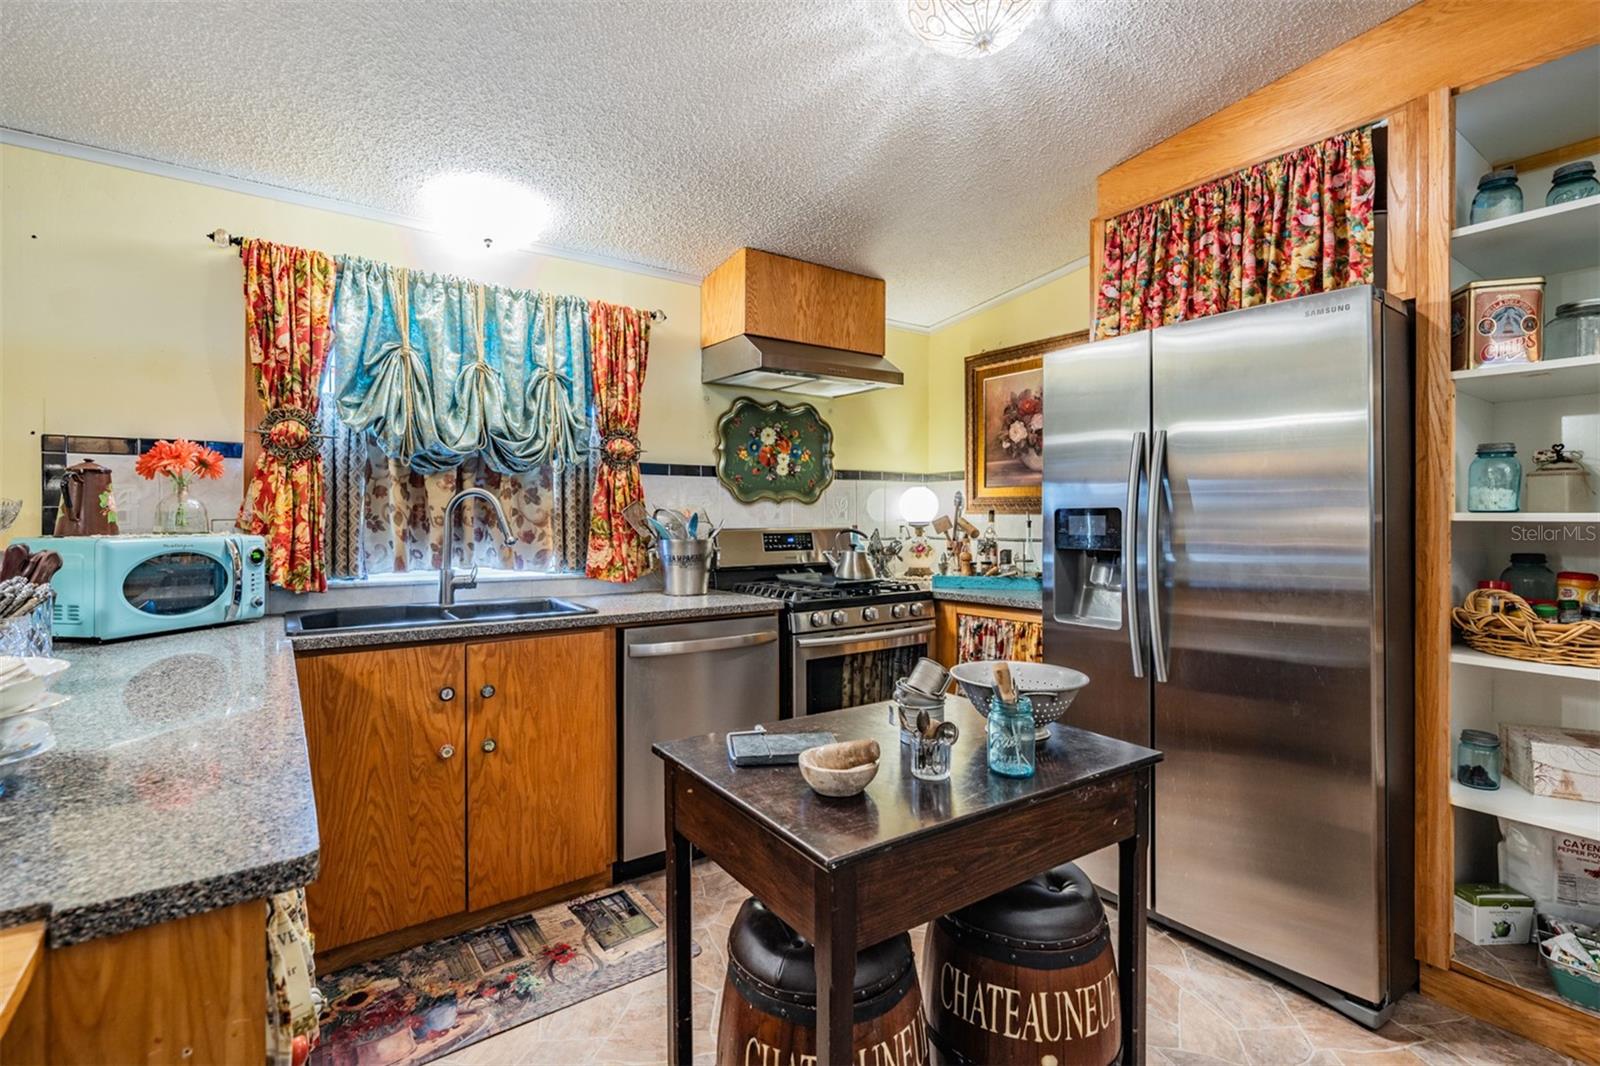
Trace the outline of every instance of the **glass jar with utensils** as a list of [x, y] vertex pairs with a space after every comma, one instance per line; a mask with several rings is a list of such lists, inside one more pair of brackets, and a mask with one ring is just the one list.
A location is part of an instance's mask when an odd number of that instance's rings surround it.
[[898, 715], [902, 741], [908, 745], [913, 778], [926, 781], [944, 781], [950, 777], [952, 749], [959, 736], [959, 730], [955, 723], [942, 721], [932, 717], [925, 708], [912, 717], [904, 707], [898, 707]]
[[1036, 755], [1035, 724], [1031, 699], [1017, 692], [1008, 663], [997, 663], [994, 670], [995, 688], [988, 716], [987, 764], [991, 772], [1012, 777], [1030, 777], [1034, 775]]
[[944, 715], [944, 692], [949, 680], [949, 673], [939, 662], [923, 656], [914, 665], [910, 673], [896, 682], [889, 711], [889, 722], [901, 725], [900, 739], [902, 744], [910, 744], [914, 735], [914, 727], [906, 723], [915, 723], [923, 713], [934, 723], [942, 722]]

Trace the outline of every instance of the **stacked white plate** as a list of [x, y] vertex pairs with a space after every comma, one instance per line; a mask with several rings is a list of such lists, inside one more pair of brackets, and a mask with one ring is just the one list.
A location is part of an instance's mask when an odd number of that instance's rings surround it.
[[19, 657], [0, 656], [0, 766], [42, 754], [55, 746], [55, 738], [47, 723], [33, 716], [65, 703], [71, 697], [51, 691], [51, 687], [71, 665], [65, 660], [40, 657]]

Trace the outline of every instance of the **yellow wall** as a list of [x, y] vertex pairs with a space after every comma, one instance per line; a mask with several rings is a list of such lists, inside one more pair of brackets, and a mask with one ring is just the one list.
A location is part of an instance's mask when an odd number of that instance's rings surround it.
[[[649, 462], [710, 463], [715, 421], [735, 393], [700, 385], [698, 286], [566, 259], [522, 253], [462, 253], [415, 229], [15, 146], [0, 146], [0, 440], [0, 495], [22, 497], [27, 507], [16, 528], [30, 533], [38, 528], [40, 433], [125, 436], [182, 435], [200, 439], [241, 440], [244, 379], [240, 270], [236, 256], [201, 239], [219, 225], [230, 231], [480, 279], [665, 310], [669, 319], [654, 328], [640, 430]], [[838, 467], [916, 471], [926, 469], [929, 339], [926, 335], [890, 330], [887, 353], [907, 374], [904, 388], [816, 403], [835, 428]]]
[[941, 329], [927, 337], [928, 452], [926, 470], [930, 472], [957, 471], [964, 467], [964, 365], [966, 356], [1089, 328], [1090, 292], [1088, 269], [1084, 267]]

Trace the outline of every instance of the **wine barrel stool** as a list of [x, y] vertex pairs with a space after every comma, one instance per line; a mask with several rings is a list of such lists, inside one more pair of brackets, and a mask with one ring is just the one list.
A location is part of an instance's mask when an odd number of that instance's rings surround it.
[[[743, 904], [730, 930], [727, 970], [719, 1022], [717, 1063], [732, 1066], [790, 1066], [816, 1054], [816, 972], [812, 945], [753, 897]], [[921, 1066], [928, 1061], [927, 1035], [917, 974], [909, 935], [904, 933], [857, 953], [854, 988], [852, 1045], [858, 1058], [866, 1051], [866, 1062], [898, 1066]]]
[[1118, 1058], [1122, 1044], [1118, 985], [1110, 932], [1103, 906], [1088, 876], [1069, 862], [928, 924], [923, 954], [929, 1038], [939, 1059], [947, 1063], [1030, 1064], [1053, 1061], [1061, 1066], [1105, 1066]]

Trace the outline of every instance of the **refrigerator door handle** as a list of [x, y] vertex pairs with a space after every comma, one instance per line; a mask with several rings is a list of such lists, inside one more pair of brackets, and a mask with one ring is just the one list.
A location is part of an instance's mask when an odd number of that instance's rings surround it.
[[1166, 656], [1160, 610], [1160, 520], [1162, 504], [1167, 431], [1158, 430], [1154, 433], [1152, 455], [1149, 470], [1149, 505], [1147, 513], [1146, 546], [1147, 576], [1147, 607], [1150, 618], [1151, 657], [1153, 678], [1160, 683], [1168, 682]]
[[1124, 599], [1134, 679], [1144, 677], [1144, 655], [1141, 647], [1137, 587], [1137, 537], [1139, 488], [1144, 471], [1146, 433], [1137, 430], [1133, 435], [1129, 464], [1126, 501], [1122, 531], [1122, 548]]

